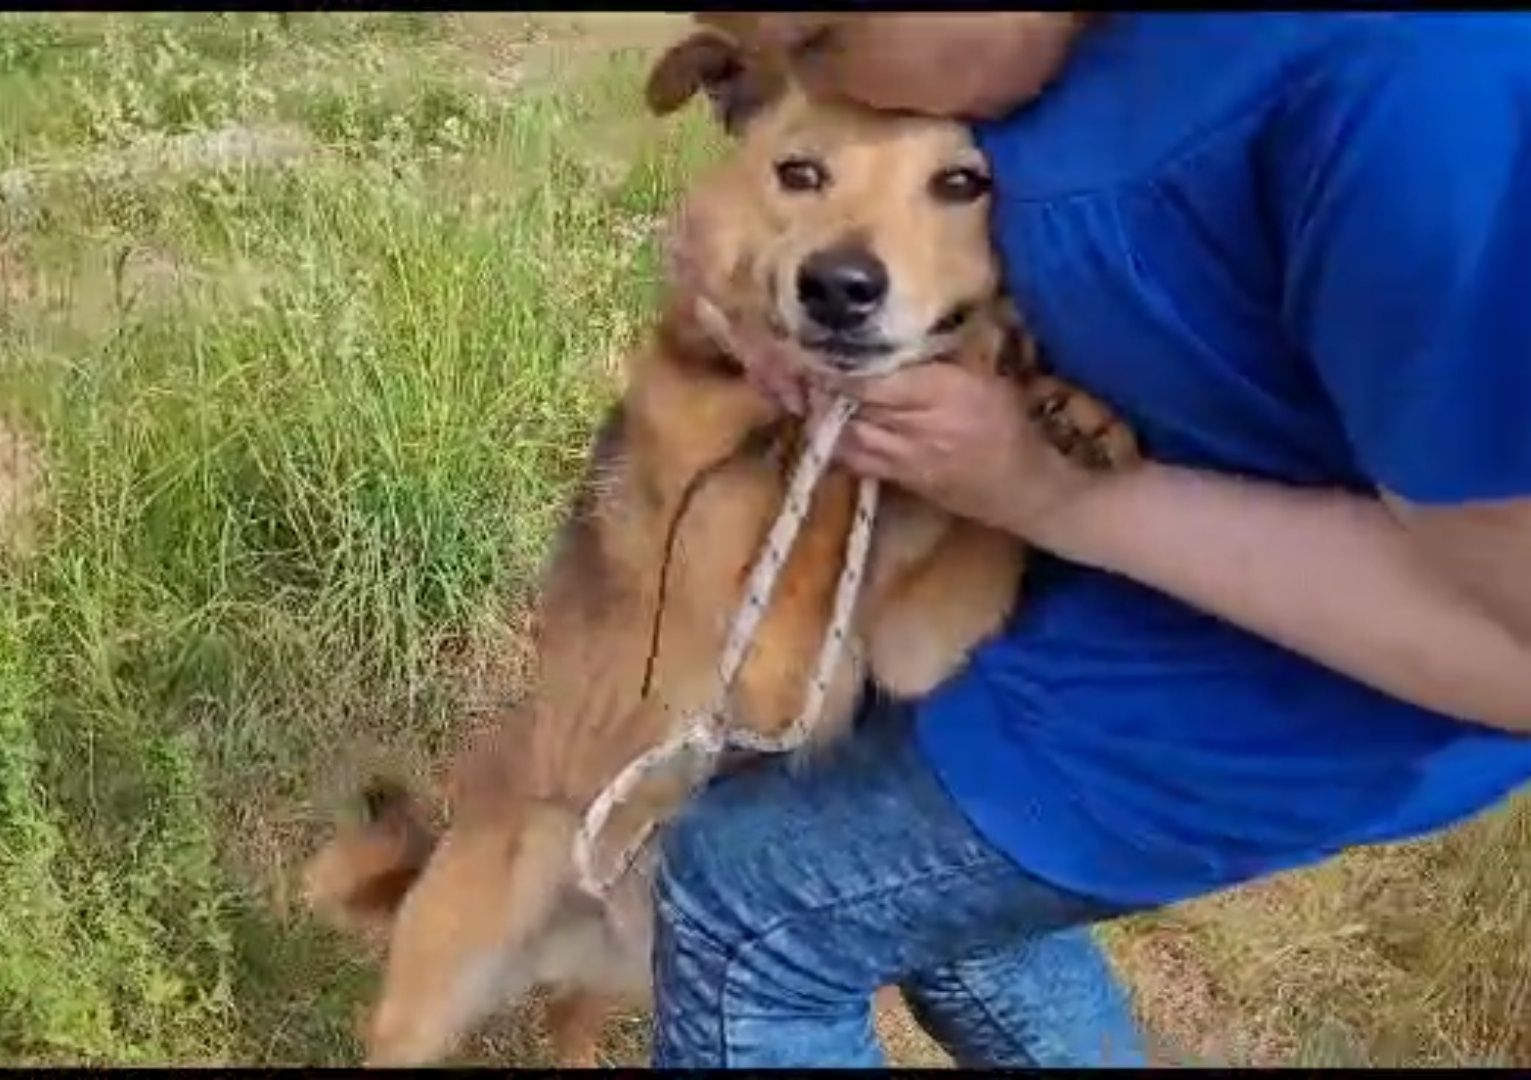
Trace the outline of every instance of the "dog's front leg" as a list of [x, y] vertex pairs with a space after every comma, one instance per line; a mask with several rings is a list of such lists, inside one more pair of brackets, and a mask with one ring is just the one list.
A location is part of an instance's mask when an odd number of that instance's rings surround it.
[[382, 997], [373, 1015], [368, 1036], [368, 1064], [379, 1066], [421, 1065], [436, 1062], [452, 1049], [464, 1033], [512, 994], [526, 990], [532, 973], [526, 955], [528, 943], [542, 930], [569, 876], [571, 846], [576, 822], [573, 816], [549, 804], [537, 804], [510, 821], [448, 832], [399, 911], [391, 939]]
[[955, 672], [970, 651], [1002, 625], [1015, 599], [1025, 556], [1019, 540], [969, 521], [954, 518], [932, 552], [923, 560], [887, 584], [865, 607], [863, 620], [870, 668], [875, 682], [900, 698], [924, 695]]

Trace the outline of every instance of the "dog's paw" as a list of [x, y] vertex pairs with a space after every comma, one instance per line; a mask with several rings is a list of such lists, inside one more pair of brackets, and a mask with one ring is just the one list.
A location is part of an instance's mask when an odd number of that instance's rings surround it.
[[1023, 390], [1029, 415], [1041, 428], [1044, 435], [1056, 449], [1087, 468], [1103, 471], [1121, 468], [1137, 460], [1139, 453], [1134, 435], [1106, 406], [1094, 398], [1051, 376], [1037, 375], [1025, 384]]

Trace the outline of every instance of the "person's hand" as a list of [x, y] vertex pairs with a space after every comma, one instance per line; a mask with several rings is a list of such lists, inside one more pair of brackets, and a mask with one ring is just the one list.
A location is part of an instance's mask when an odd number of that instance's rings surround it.
[[836, 459], [853, 472], [895, 484], [954, 514], [1033, 540], [1049, 518], [1097, 481], [1098, 476], [1054, 449], [1025, 411], [1020, 387], [1004, 376], [982, 375], [950, 364], [928, 363], [865, 382], [847, 381], [835, 387], [863, 402], [837, 444]]
[[729, 308], [720, 300], [706, 275], [706, 220], [701, 214], [682, 212], [672, 224], [665, 246], [668, 279], [680, 303], [687, 306], [698, 327], [741, 364], [749, 381], [788, 412], [800, 416], [806, 411], [807, 399], [802, 366], [791, 345], [772, 333], [760, 313]]
[[785, 57], [795, 77], [813, 94], [845, 98], [875, 108], [963, 118], [999, 118], [1037, 95], [1061, 68], [1086, 17], [1078, 12], [874, 13], [764, 13], [710, 12], [694, 14], [695, 21], [729, 35], [747, 50]]

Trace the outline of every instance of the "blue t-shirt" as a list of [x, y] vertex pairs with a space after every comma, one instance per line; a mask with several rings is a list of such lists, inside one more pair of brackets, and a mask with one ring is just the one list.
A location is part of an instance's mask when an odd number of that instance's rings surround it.
[[[1087, 32], [1058, 83], [1034, 104], [978, 132], [996, 175], [995, 229], [1010, 288], [1059, 372], [1112, 404], [1135, 428], [1152, 458], [1193, 467], [1440, 504], [1531, 495], [1531, 17], [1511, 14], [1122, 14]], [[1064, 887], [1127, 904], [1160, 904], [1319, 859], [1350, 845], [1413, 836], [1480, 810], [1531, 776], [1531, 740], [1445, 717], [1395, 700], [1127, 579], [1050, 559], [1034, 561], [1013, 624], [920, 707], [919, 740], [927, 759], [977, 827], [1025, 868]]]

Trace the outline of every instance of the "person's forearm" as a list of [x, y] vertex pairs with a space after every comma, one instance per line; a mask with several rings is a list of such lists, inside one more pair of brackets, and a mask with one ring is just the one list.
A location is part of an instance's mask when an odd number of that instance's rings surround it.
[[1531, 731], [1531, 648], [1426, 565], [1383, 502], [1342, 492], [1304, 490], [1151, 464], [1097, 482], [1039, 527], [1028, 529], [1032, 541], [1067, 559], [1127, 576], [1401, 699], [1457, 717], [1511, 730]]

